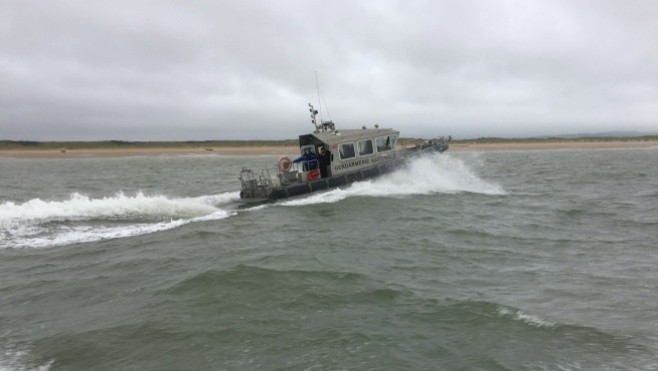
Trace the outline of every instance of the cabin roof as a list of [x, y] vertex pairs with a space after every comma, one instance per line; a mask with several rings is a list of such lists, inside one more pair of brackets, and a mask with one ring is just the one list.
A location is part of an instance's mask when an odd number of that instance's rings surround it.
[[378, 128], [376, 129], [354, 129], [330, 131], [310, 134], [324, 142], [330, 144], [339, 144], [339, 143], [356, 141], [369, 138], [373, 138], [386, 135], [399, 134], [396, 130], [384, 128]]

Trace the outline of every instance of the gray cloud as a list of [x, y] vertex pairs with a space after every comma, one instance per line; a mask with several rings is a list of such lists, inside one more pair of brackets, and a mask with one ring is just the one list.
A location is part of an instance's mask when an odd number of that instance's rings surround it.
[[292, 138], [311, 128], [305, 103], [317, 101], [314, 70], [319, 71], [322, 92], [334, 121], [344, 128], [376, 123], [400, 129], [404, 135], [423, 137], [445, 134], [461, 137], [542, 135], [589, 131], [658, 131], [658, 3], [644, 0], [619, 1], [372, 1], [357, 2], [247, 1], [115, 1], [111, 2], [3, 0], [0, 16], [0, 139], [67, 140], [107, 139], [154, 140]]

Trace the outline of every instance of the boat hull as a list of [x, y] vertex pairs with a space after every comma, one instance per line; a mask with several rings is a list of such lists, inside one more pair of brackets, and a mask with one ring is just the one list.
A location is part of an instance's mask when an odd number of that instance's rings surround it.
[[[399, 166], [392, 163], [381, 164], [371, 168], [348, 173], [342, 175], [323, 178], [306, 183], [293, 185], [272, 190], [268, 198], [274, 200], [284, 199], [314, 192], [336, 188], [356, 182], [378, 177], [394, 170]], [[404, 160], [397, 160], [396, 163], [400, 163]]]
[[410, 159], [419, 155], [432, 152], [444, 152], [448, 147], [447, 143], [441, 143], [438, 144], [422, 146], [416, 148], [405, 150], [396, 157], [388, 161], [379, 163], [369, 167], [350, 172], [306, 182], [284, 186], [274, 187], [270, 189], [262, 188], [259, 191], [241, 192], [241, 197], [244, 202], [251, 203], [258, 203], [278, 200], [290, 198], [321, 191], [333, 189], [356, 182], [378, 177], [391, 172], [399, 168]]

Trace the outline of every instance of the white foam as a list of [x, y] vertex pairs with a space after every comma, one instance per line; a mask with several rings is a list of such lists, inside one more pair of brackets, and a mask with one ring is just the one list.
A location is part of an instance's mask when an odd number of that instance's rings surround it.
[[113, 196], [95, 199], [78, 193], [73, 193], [68, 200], [60, 201], [45, 201], [38, 198], [19, 204], [8, 201], [0, 205], [0, 227], [7, 223], [15, 221], [55, 220], [60, 221], [66, 220], [113, 219], [163, 217], [186, 216], [190, 217], [208, 214], [216, 210], [216, 205], [237, 199], [237, 193], [229, 193], [191, 198], [177, 198], [171, 199], [163, 195], [146, 195], [140, 192], [131, 197], [120, 192]]
[[228, 203], [235, 202], [240, 200], [239, 191], [234, 192], [229, 192], [213, 195], [208, 195], [191, 198], [185, 198], [180, 200], [198, 201], [202, 203], [216, 206], [223, 205]]
[[169, 198], [163, 195], [146, 195], [140, 192], [131, 197], [121, 192], [113, 196], [95, 199], [76, 193], [72, 194], [68, 200], [60, 201], [45, 201], [37, 198], [21, 204], [6, 202], [0, 205], [0, 248], [21, 248], [28, 247], [41, 248], [96, 241], [107, 239], [129, 237], [171, 229], [193, 222], [223, 219], [236, 213], [222, 209], [217, 207], [239, 199], [239, 193], [235, 192], [189, 198]]
[[52, 360], [42, 365], [36, 365], [32, 364], [29, 350], [29, 346], [18, 347], [18, 345], [10, 343], [3, 339], [0, 339], [0, 371], [21, 371], [25, 370], [46, 371], [50, 369], [53, 362]]
[[500, 185], [482, 179], [462, 160], [446, 154], [432, 154], [418, 157], [402, 168], [394, 172], [373, 180], [357, 182], [343, 189], [337, 189], [326, 192], [314, 194], [303, 198], [291, 200], [279, 203], [284, 206], [295, 206], [324, 203], [334, 203], [353, 196], [378, 197], [396, 197], [442, 193], [456, 193], [465, 192], [492, 195], [502, 195], [507, 194]]
[[[334, 203], [340, 201], [356, 194], [357, 193], [350, 192], [350, 188], [345, 189], [336, 189], [325, 192], [318, 193], [312, 194], [306, 197], [294, 199], [286, 201], [281, 202], [280, 205], [285, 206], [298, 206], [318, 204], [325, 203]], [[357, 185], [355, 183], [351, 188]]]
[[552, 327], [556, 324], [542, 318], [538, 316], [532, 315], [525, 313], [520, 310], [509, 308], [502, 306], [497, 306], [497, 315], [500, 317], [506, 317], [516, 321], [520, 321], [534, 327]]
[[259, 205], [253, 206], [243, 209], [245, 211], [256, 211], [265, 209], [269, 207], [271, 205], [267, 204], [261, 204]]

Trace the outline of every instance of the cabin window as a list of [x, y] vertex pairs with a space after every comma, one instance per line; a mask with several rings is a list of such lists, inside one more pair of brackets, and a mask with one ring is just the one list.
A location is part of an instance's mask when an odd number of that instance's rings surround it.
[[374, 152], [373, 148], [373, 144], [371, 139], [360, 141], [359, 140], [358, 145], [359, 155], [362, 156], [368, 155], [373, 153]]
[[354, 144], [352, 143], [345, 143], [340, 145], [339, 150], [341, 159], [347, 159], [355, 157], [355, 151]]
[[381, 137], [377, 137], [376, 140], [377, 151], [379, 152], [386, 151], [393, 149], [395, 145], [397, 139], [397, 135], [396, 134], [392, 134], [390, 135], [383, 136]]

